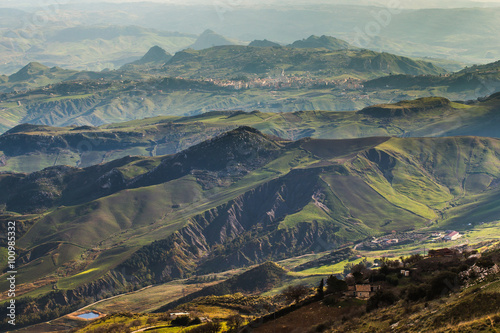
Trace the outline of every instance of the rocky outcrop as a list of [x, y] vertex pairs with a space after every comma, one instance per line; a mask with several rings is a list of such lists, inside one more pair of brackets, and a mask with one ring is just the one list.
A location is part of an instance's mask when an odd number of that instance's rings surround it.
[[[202, 227], [208, 244], [222, 244], [255, 227], [260, 227], [264, 229], [273, 227], [287, 215], [297, 212], [301, 209], [310, 201], [318, 179], [315, 171], [307, 171], [293, 172], [286, 176], [258, 187], [231, 201], [226, 204], [207, 211], [193, 218], [194, 223]], [[293, 178], [300, 172], [301, 182], [293, 182]]]
[[370, 161], [377, 165], [378, 168], [382, 173], [389, 183], [392, 183], [394, 177], [392, 172], [395, 167], [397, 163], [397, 159], [390, 155], [385, 151], [373, 148], [361, 154], [365, 157]]
[[[207, 273], [259, 263], [268, 260], [278, 259], [300, 254], [310, 251], [323, 251], [339, 246], [345, 241], [336, 235], [337, 227], [322, 225], [316, 222], [310, 223], [299, 223], [296, 227], [279, 229], [280, 223], [286, 216], [300, 211], [317, 195], [319, 186], [319, 175], [324, 169], [295, 170], [284, 176], [253, 189], [224, 204], [217, 206], [191, 218], [189, 224], [165, 240], [153, 243], [142, 248], [120, 266], [130, 275], [144, 280], [145, 276], [153, 277], [155, 282], [164, 282], [170, 279], [183, 277], [194, 272]], [[295, 181], [300, 178], [300, 182]]]
[[464, 271], [459, 273], [459, 277], [464, 283], [466, 288], [479, 283], [483, 282], [487, 280], [488, 276], [494, 276], [500, 272], [500, 268], [495, 264], [491, 267], [483, 267], [479, 265], [475, 264], [468, 269]]

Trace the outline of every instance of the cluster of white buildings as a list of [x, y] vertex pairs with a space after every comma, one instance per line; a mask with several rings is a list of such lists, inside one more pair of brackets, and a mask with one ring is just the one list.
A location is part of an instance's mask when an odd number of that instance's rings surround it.
[[444, 233], [433, 233], [432, 236], [434, 237], [434, 241], [442, 241], [440, 240], [449, 241], [453, 241], [458, 239], [462, 237], [462, 233], [461, 235], [458, 231], [448, 230], [443, 234]]

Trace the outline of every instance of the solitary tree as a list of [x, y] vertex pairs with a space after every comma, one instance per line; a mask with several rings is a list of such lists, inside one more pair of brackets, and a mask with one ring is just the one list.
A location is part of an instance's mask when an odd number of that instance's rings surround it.
[[282, 293], [283, 296], [290, 302], [295, 301], [293, 302], [297, 303], [304, 297], [309, 294], [310, 291], [308, 287], [303, 285], [298, 285], [294, 286], [290, 286], [285, 289]]
[[324, 295], [324, 282], [323, 278], [322, 278], [318, 287], [317, 292], [317, 296], [319, 299], [323, 299]]

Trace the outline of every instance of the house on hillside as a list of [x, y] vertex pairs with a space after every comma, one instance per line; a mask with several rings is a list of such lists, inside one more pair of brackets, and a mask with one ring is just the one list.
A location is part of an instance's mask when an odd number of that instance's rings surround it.
[[178, 317], [186, 316], [190, 316], [190, 313], [188, 312], [177, 312], [175, 313], [170, 313], [169, 315], [171, 320], [172, 319], [176, 319]]
[[344, 293], [344, 295], [350, 297], [354, 297], [362, 299], [367, 299], [374, 295], [377, 291], [381, 289], [379, 285], [365, 284], [359, 284], [352, 286], [348, 286], [348, 290]]
[[355, 297], [355, 286], [353, 285], [348, 285], [347, 288], [348, 288], [347, 291], [344, 292], [344, 296], [351, 297]]
[[375, 294], [379, 289], [380, 291], [380, 287], [379, 285], [375, 286], [370, 284], [365, 284], [361, 285], [356, 285], [355, 288], [355, 297], [357, 298], [364, 299], [369, 298]]
[[461, 235], [460, 233], [456, 231], [453, 231], [449, 233], [444, 237], [444, 240], [449, 241], [453, 241], [461, 237]]
[[404, 269], [400, 271], [401, 276], [408, 277], [410, 276], [410, 272], [412, 271], [408, 270], [404, 270]]

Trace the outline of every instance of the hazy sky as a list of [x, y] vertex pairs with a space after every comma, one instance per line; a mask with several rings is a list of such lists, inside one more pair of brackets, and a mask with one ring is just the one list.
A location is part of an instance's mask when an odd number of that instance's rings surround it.
[[[263, 4], [279, 4], [283, 5], [311, 3], [335, 4], [337, 3], [360, 4], [366, 4], [383, 5], [391, 1], [388, 0], [360, 0], [356, 1], [348, 0], [288, 0], [284, 1], [280, 0], [196, 0], [108, 0], [104, 1], [90, 0], [80, 0], [76, 1], [72, 0], [0, 0], [0, 7], [16, 7], [21, 5], [38, 6], [43, 6], [52, 3], [68, 4], [75, 3], [96, 3], [111, 2], [116, 3], [129, 2], [152, 2], [170, 4], [184, 4], [191, 3], [195, 4], [212, 5], [220, 4], [245, 6]], [[455, 6], [459, 6], [464, 3], [487, 3], [500, 5], [500, 0], [413, 0], [401, 0], [403, 7], [411, 7], [415, 8], [422, 7], [442, 7]]]

